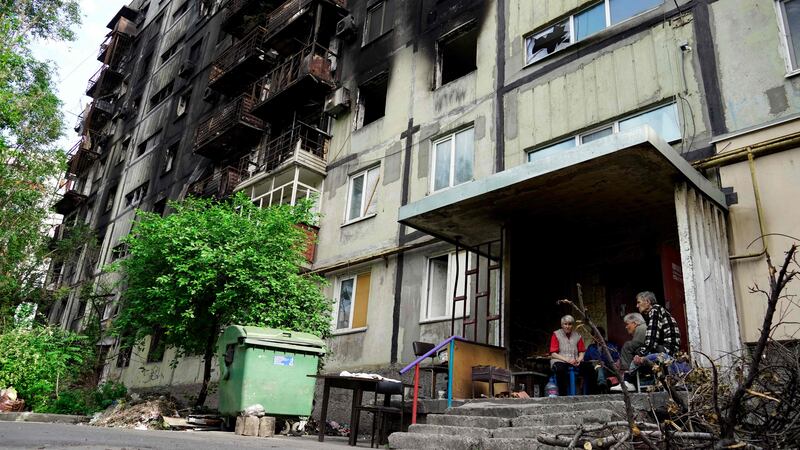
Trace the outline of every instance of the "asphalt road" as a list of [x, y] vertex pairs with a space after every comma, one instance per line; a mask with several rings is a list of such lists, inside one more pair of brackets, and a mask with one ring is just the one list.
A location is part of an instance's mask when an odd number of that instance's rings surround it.
[[[0, 449], [87, 449], [91, 450], [114, 449], [161, 449], [192, 450], [237, 448], [235, 449], [301, 449], [316, 450], [334, 448], [347, 448], [347, 439], [339, 437], [327, 437], [324, 443], [318, 442], [316, 436], [262, 438], [238, 436], [231, 432], [205, 431], [151, 431], [110, 428], [102, 428], [80, 425], [21, 422], [0, 422]], [[359, 441], [358, 447], [369, 447], [369, 441]]]

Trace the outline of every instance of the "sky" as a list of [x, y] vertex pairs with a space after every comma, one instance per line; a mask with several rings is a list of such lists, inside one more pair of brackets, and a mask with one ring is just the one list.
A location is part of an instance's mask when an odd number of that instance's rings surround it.
[[80, 0], [83, 21], [76, 29], [76, 40], [71, 42], [57, 42], [45, 40], [36, 41], [32, 47], [33, 53], [38, 59], [51, 61], [55, 65], [54, 77], [57, 87], [57, 93], [63, 104], [62, 109], [65, 121], [65, 130], [59, 144], [67, 152], [79, 139], [73, 128], [84, 106], [92, 100], [84, 94], [88, 81], [101, 65], [96, 59], [100, 46], [109, 30], [105, 27], [121, 6], [127, 4], [130, 0]]

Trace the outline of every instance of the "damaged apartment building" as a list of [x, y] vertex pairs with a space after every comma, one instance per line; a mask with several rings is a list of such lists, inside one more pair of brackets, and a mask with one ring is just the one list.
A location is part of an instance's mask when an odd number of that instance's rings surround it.
[[[453, 335], [506, 349], [511, 365], [546, 351], [549, 336], [567, 310], [555, 300], [575, 297], [580, 282], [588, 308], [615, 342], [626, 340], [622, 317], [635, 309], [635, 293], [651, 289], [678, 320], [685, 348], [720, 357], [756, 339], [764, 305], [748, 288], [766, 277], [765, 253], [778, 257], [791, 242], [781, 235], [800, 236], [800, 211], [788, 207], [800, 194], [800, 0], [544, 0], [231, 0], [216, 2], [169, 0], [159, 2], [133, 1], [113, 18], [99, 58], [104, 64], [86, 91], [93, 99], [80, 128], [81, 140], [71, 154], [70, 183], [57, 208], [68, 224], [84, 220], [96, 230], [103, 245], [71, 266], [54, 268], [50, 281], [72, 285], [99, 275], [99, 268], [125, 254], [118, 241], [129, 232], [136, 208], [165, 213], [165, 200], [197, 195], [221, 198], [242, 190], [262, 207], [312, 196], [321, 214], [317, 246], [307, 269], [326, 276], [333, 312], [325, 371], [360, 370], [390, 373], [414, 359], [413, 341], [439, 342]], [[171, 352], [152, 337], [142, 350], [113, 357], [104, 374], [135, 388], [194, 386], [202, 380], [200, 360], [189, 356], [171, 368]], [[86, 299], [77, 290], [54, 306], [50, 318], [65, 327], [81, 328], [89, 311], [98, 310], [105, 321], [114, 317], [116, 293], [98, 292]], [[775, 337], [790, 338], [798, 330], [788, 325]], [[103, 342], [103, 347], [116, 356], [115, 342]], [[800, 316], [791, 310], [787, 324]]]

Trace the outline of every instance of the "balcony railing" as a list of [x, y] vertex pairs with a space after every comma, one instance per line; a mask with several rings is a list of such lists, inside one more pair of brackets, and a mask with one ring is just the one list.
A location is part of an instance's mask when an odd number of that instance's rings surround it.
[[264, 128], [264, 122], [251, 114], [254, 101], [250, 95], [242, 94], [205, 120], [199, 124], [196, 133], [194, 147], [195, 152], [206, 155], [209, 151], [202, 149], [219, 140], [221, 146], [227, 145], [229, 140], [231, 131], [237, 130], [243, 132], [233, 136], [237, 142], [231, 144], [241, 145], [241, 140], [250, 136], [258, 136]]
[[82, 173], [91, 166], [92, 163], [100, 156], [95, 146], [98, 135], [92, 132], [87, 136], [83, 136], [79, 142], [75, 144], [68, 153], [69, 158], [68, 167], [69, 173], [77, 175]]
[[264, 106], [282, 93], [303, 81], [310, 81], [308, 88], [303, 90], [305, 95], [313, 95], [328, 91], [335, 86], [331, 69], [330, 57], [334, 55], [331, 51], [317, 44], [312, 44], [288, 58], [262, 78], [254, 83], [254, 94], [259, 100], [254, 110], [261, 110]]
[[218, 199], [223, 199], [229, 197], [234, 192], [234, 188], [239, 184], [240, 178], [238, 169], [228, 166], [213, 175], [191, 184], [187, 192], [197, 197], [212, 197]]
[[[211, 68], [208, 85], [213, 88], [226, 88], [224, 82], [235, 74], [237, 75], [234, 84], [240, 86], [248, 81], [241, 78], [240, 74], [251, 81], [265, 71], [269, 62], [262, 47], [266, 31], [263, 27], [258, 27], [240, 41], [230, 47], [215, 60]], [[241, 67], [242, 71], [234, 70]]]
[[326, 156], [330, 140], [330, 135], [316, 128], [299, 121], [293, 128], [268, 142], [260, 155], [256, 157], [256, 161], [249, 155], [242, 158], [239, 165], [240, 181], [244, 181], [258, 174], [270, 172], [295, 156], [297, 151], [304, 151], [324, 161]]
[[87, 199], [86, 195], [81, 194], [79, 189], [74, 179], [68, 179], [61, 187], [59, 190], [61, 197], [53, 206], [54, 210], [59, 214], [66, 215], [82, 204]]
[[266, 20], [267, 36], [268, 40], [294, 21], [300, 14], [311, 10], [310, 5], [319, 2], [336, 5], [342, 8], [346, 8], [347, 0], [288, 0], [268, 15]]

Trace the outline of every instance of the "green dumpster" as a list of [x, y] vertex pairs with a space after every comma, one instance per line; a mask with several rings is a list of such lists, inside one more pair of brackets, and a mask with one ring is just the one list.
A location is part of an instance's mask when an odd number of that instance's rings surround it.
[[317, 373], [319, 357], [325, 353], [323, 340], [311, 334], [267, 328], [240, 326], [229, 326], [224, 332], [218, 343], [220, 367], [219, 398], [219, 411], [224, 416], [234, 416], [247, 407], [257, 404], [262, 405], [269, 416], [282, 416], [306, 417], [311, 415], [315, 383], [315, 379], [308, 377]]

